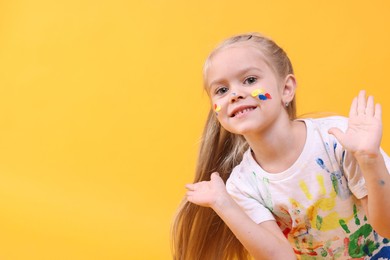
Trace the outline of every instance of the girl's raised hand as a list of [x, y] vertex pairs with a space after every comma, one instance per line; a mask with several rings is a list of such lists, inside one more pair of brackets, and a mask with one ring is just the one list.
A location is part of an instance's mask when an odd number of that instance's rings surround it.
[[355, 97], [352, 103], [349, 115], [348, 128], [344, 134], [339, 128], [333, 128], [329, 129], [329, 133], [335, 136], [343, 146], [346, 149], [354, 155], [358, 160], [359, 158], [376, 157], [380, 152], [380, 145], [382, 134], [381, 106], [378, 104], [374, 104], [374, 98], [370, 95], [366, 100], [366, 94], [364, 90], [362, 90], [357, 97]]
[[219, 200], [225, 198], [225, 196], [229, 196], [226, 190], [225, 184], [217, 172], [211, 174], [210, 181], [204, 181], [192, 184], [185, 185], [188, 191], [186, 192], [187, 200], [195, 204], [206, 207], [210, 207], [212, 208], [217, 204]]

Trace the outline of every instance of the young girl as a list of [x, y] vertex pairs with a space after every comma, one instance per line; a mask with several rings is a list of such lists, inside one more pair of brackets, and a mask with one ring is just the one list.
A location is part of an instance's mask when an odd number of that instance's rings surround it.
[[173, 231], [174, 259], [248, 259], [252, 257], [259, 259], [390, 259], [390, 191], [389, 158], [380, 148], [382, 132], [381, 119], [381, 107], [362, 91], [352, 102], [349, 118], [331, 117], [316, 119], [295, 119], [295, 98], [296, 82], [291, 64], [285, 52], [271, 40], [258, 34], [245, 34], [229, 38], [211, 53], [204, 67], [204, 84], [212, 105], [204, 131], [194, 183], [186, 185], [187, 195], [176, 218]]

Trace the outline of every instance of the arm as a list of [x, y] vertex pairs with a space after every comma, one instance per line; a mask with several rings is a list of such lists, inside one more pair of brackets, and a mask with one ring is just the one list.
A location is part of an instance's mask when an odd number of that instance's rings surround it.
[[223, 181], [217, 173], [212, 173], [210, 181], [206, 181], [192, 184], [185, 185], [188, 190], [187, 195], [187, 199], [191, 202], [204, 207], [211, 207], [221, 218], [231, 230], [249, 252], [255, 259], [296, 259], [295, 255], [289, 243], [285, 238], [275, 221], [268, 221], [258, 224], [252, 221], [249, 217], [230, 196], [227, 192]]
[[368, 97], [366, 101], [365, 91], [361, 91], [358, 96], [353, 100], [350, 111], [348, 123], [348, 127], [345, 133], [336, 128], [329, 129], [329, 133], [334, 135], [348, 152], [352, 153], [356, 160], [362, 172], [366, 182], [368, 192], [368, 196], [362, 199], [362, 203], [370, 223], [379, 234], [385, 237], [390, 237], [390, 203], [390, 176], [383, 157], [380, 151], [380, 144], [382, 135], [381, 108], [379, 104], [375, 104], [372, 96]]

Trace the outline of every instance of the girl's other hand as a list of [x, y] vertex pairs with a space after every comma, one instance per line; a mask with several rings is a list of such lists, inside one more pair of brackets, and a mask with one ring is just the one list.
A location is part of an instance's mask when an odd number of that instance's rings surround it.
[[217, 172], [211, 174], [210, 181], [204, 181], [192, 184], [185, 185], [188, 191], [186, 192], [187, 200], [195, 204], [205, 207], [210, 207], [212, 208], [219, 204], [218, 203], [222, 202], [224, 198], [229, 195], [226, 190], [225, 184], [222, 179]]
[[364, 159], [376, 157], [380, 154], [380, 145], [382, 134], [381, 106], [374, 103], [374, 98], [370, 95], [366, 100], [366, 94], [364, 90], [362, 90], [357, 97], [355, 97], [352, 103], [349, 115], [348, 128], [344, 134], [339, 128], [333, 128], [329, 129], [329, 133], [335, 136], [345, 149], [352, 153], [357, 159], [364, 158]]

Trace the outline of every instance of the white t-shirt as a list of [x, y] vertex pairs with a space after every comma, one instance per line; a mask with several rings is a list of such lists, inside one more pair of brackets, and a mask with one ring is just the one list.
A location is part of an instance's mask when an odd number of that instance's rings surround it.
[[[317, 119], [304, 119], [307, 130], [306, 142], [302, 152], [296, 162], [288, 169], [280, 173], [269, 173], [263, 170], [254, 159], [249, 149], [245, 154], [240, 164], [235, 167], [228, 180], [226, 186], [229, 193], [256, 224], [269, 220], [275, 220], [293, 247], [298, 258], [305, 259], [349, 259], [353, 258], [370, 259], [390, 259], [390, 241], [378, 235], [368, 223], [359, 199], [367, 195], [367, 191], [364, 178], [355, 160], [327, 130], [332, 127], [337, 127], [344, 131], [347, 127], [347, 119], [342, 117], [328, 117]], [[388, 170], [390, 165], [390, 158], [382, 151]]]

